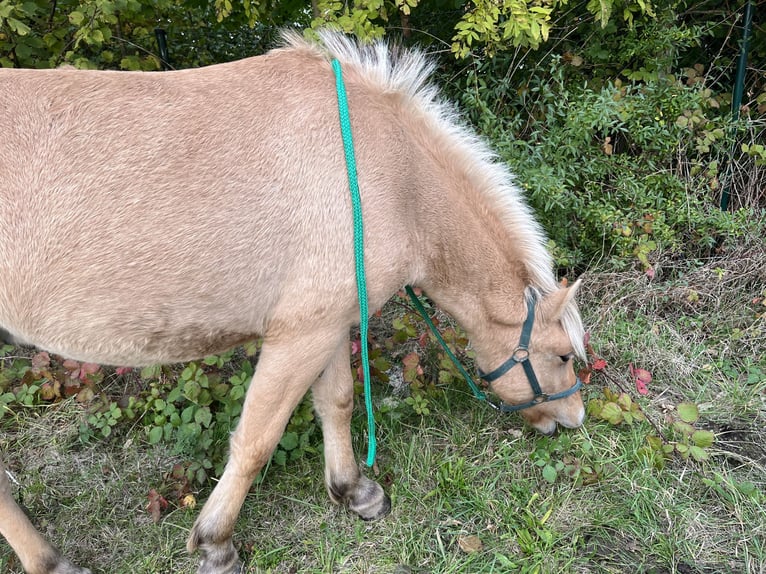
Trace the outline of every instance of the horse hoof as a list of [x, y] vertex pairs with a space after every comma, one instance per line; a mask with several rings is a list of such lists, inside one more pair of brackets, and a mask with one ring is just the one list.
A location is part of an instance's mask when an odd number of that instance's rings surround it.
[[366, 521], [371, 521], [380, 519], [387, 515], [391, 509], [391, 502], [389, 497], [378, 483], [361, 476], [356, 489], [348, 504], [350, 510], [357, 514], [360, 518]]

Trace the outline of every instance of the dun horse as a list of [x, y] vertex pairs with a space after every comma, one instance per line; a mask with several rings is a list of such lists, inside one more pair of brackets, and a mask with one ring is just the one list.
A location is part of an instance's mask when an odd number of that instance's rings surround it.
[[[541, 232], [504, 166], [458, 121], [427, 81], [432, 65], [417, 51], [390, 52], [383, 43], [364, 48], [336, 34], [324, 34], [321, 46], [287, 34], [285, 46], [260, 57], [199, 69], [159, 73], [1, 70], [0, 78], [0, 326], [15, 339], [82, 361], [124, 366], [183, 361], [221, 351], [260, 335], [265, 339], [239, 424], [231, 438], [229, 462], [189, 535], [187, 549], [201, 552], [199, 573], [232, 573], [240, 567], [231, 532], [252, 481], [272, 453], [295, 406], [310, 388], [322, 424], [325, 446], [325, 481], [330, 498], [368, 520], [386, 515], [391, 502], [380, 486], [360, 473], [349, 434], [354, 391], [349, 362], [349, 329], [360, 320], [354, 270], [352, 214], [331, 59], [342, 62], [354, 135], [365, 226], [365, 258], [370, 309], [377, 308], [406, 283], [421, 287], [469, 332], [480, 369], [496, 372], [490, 388], [507, 405], [530, 403], [522, 417], [543, 433], [582, 424], [584, 413], [571, 358], [583, 354], [582, 325], [573, 299], [576, 289], [557, 286]], [[0, 529], [30, 574], [82, 574], [89, 571], [73, 565], [38, 534], [14, 500], [5, 474], [0, 466]], [[527, 316], [534, 320], [526, 352], [517, 348]], [[529, 370], [542, 388], [533, 398]], [[548, 402], [542, 393], [568, 395]]]

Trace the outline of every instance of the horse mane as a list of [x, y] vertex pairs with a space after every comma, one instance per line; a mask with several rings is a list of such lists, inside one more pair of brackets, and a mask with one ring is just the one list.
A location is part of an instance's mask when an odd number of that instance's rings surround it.
[[[362, 44], [338, 31], [322, 30], [318, 32], [322, 44], [313, 43], [303, 38], [298, 32], [289, 30], [282, 33], [284, 45], [290, 49], [308, 53], [327, 61], [335, 59], [357, 71], [362, 81], [371, 88], [387, 93], [401, 94], [429, 120], [432, 128], [444, 136], [440, 139], [453, 147], [466, 172], [504, 224], [520, 253], [530, 281], [526, 293], [526, 297], [548, 295], [559, 288], [553, 272], [553, 261], [546, 247], [547, 238], [519, 189], [514, 183], [514, 176], [482, 138], [469, 128], [454, 106], [442, 99], [438, 88], [430, 80], [437, 65], [420, 50], [391, 45], [380, 40], [370, 44]], [[576, 305], [573, 301], [561, 316], [562, 325], [568, 334], [576, 354], [581, 358], [585, 357], [583, 338], [584, 328]]]

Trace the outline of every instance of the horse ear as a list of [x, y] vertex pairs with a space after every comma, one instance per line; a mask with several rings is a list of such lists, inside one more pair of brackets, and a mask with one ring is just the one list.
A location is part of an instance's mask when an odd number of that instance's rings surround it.
[[548, 318], [553, 321], [557, 320], [561, 317], [563, 313], [573, 301], [582, 283], [582, 279], [578, 279], [571, 287], [563, 287], [547, 296], [544, 300], [543, 306], [543, 311]]

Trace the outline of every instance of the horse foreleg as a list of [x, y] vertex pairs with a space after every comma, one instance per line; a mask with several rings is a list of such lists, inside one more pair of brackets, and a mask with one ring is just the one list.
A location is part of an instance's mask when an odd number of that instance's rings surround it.
[[0, 533], [8, 542], [19, 558], [25, 571], [31, 574], [90, 574], [89, 570], [76, 567], [60, 555], [36, 530], [14, 499], [11, 492], [11, 487], [4, 466], [0, 462]]
[[385, 516], [390, 510], [390, 499], [379, 485], [361, 474], [355, 459], [352, 446], [350, 427], [354, 398], [354, 386], [350, 368], [348, 342], [344, 341], [335, 352], [330, 362], [312, 388], [315, 409], [322, 423], [325, 461], [325, 481], [330, 498], [336, 503], [346, 503], [350, 509], [365, 520], [373, 520]]
[[229, 460], [220, 479], [203, 508], [188, 538], [187, 547], [190, 552], [200, 549], [201, 557], [198, 574], [228, 574], [240, 571], [238, 556], [231, 539], [234, 526], [247, 493], [259, 471], [269, 459], [284, 431], [292, 412], [327, 362], [340, 337], [339, 333], [318, 332], [314, 331], [309, 334], [294, 334], [283, 340], [265, 340], [254, 376], [248, 390], [240, 421], [231, 439]]

